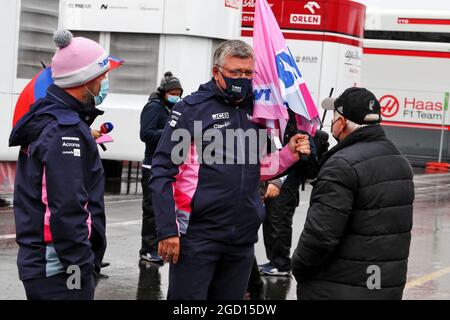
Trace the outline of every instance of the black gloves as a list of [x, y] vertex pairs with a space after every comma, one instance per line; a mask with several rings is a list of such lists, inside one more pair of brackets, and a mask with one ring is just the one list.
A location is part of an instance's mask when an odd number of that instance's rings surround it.
[[318, 129], [314, 138], [314, 142], [316, 146], [317, 152], [317, 159], [321, 158], [323, 154], [327, 152], [329, 148], [329, 144], [328, 142], [329, 136], [327, 132]]

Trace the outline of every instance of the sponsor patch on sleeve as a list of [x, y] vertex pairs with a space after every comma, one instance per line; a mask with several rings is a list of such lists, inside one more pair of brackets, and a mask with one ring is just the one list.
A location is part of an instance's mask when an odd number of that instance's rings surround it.
[[182, 115], [178, 112], [174, 111], [173, 110], [169, 118], [168, 122], [169, 126], [171, 126], [173, 128], [176, 126], [181, 116]]

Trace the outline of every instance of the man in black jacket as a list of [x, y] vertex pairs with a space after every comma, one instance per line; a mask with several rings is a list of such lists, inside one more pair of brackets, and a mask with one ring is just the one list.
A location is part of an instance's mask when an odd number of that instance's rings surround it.
[[323, 156], [319, 164], [320, 168], [317, 178], [314, 182], [306, 222], [292, 260], [293, 273], [298, 282], [297, 295], [298, 299], [401, 299], [406, 280], [412, 223], [414, 194], [413, 173], [409, 163], [392, 142], [387, 139], [381, 125], [380, 106], [375, 96], [368, 90], [361, 88], [349, 88], [337, 99], [328, 98], [321, 104], [325, 109], [334, 110], [334, 118], [331, 127], [332, 136], [338, 140], [338, 144]]
[[151, 169], [152, 158], [162, 133], [164, 126], [175, 103], [179, 101], [183, 91], [181, 84], [178, 78], [174, 77], [172, 73], [169, 71], [165, 73], [157, 90], [150, 95], [148, 102], [142, 110], [140, 121], [140, 138], [145, 144], [145, 157], [143, 163], [143, 170], [141, 183], [143, 192], [143, 204], [142, 202], [143, 215], [142, 232], [141, 230], [142, 242], [141, 249], [139, 253], [141, 260], [160, 263], [163, 261], [157, 252], [157, 242], [151, 192], [149, 188], [149, 183], [151, 176]]

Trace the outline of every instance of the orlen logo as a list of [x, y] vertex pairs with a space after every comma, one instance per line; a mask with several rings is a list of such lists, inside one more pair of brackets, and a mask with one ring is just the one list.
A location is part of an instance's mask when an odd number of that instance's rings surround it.
[[316, 2], [312, 1], [309, 1], [308, 3], [304, 5], [304, 8], [309, 10], [312, 13], [310, 14], [315, 14], [315, 9], [320, 9], [320, 5]]
[[239, 9], [240, 7], [239, 8], [240, 3], [240, 0], [225, 0], [225, 6], [230, 8]]
[[290, 19], [290, 23], [293, 24], [297, 24], [316, 25], [320, 25], [321, 23], [321, 16], [319, 15], [311, 15], [295, 14], [291, 14]]
[[309, 1], [308, 3], [304, 5], [304, 8], [308, 10], [311, 14], [291, 14], [290, 17], [290, 23], [293, 24], [319, 25], [321, 24], [321, 16], [319, 15], [315, 15], [316, 11], [316, 9], [320, 9], [320, 5], [316, 2], [312, 1]]
[[386, 118], [390, 118], [394, 116], [398, 113], [400, 106], [400, 104], [398, 100], [395, 96], [391, 95], [383, 95], [379, 100], [381, 111], [382, 116]]

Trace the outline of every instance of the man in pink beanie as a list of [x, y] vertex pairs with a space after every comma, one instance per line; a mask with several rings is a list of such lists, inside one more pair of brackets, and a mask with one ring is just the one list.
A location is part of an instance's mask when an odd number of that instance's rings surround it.
[[83, 37], [73, 37], [69, 30], [55, 31], [54, 40], [58, 48], [52, 60], [51, 68], [55, 85], [63, 89], [82, 103], [89, 105], [93, 104], [97, 105], [100, 101], [95, 97], [99, 95], [101, 85], [106, 82], [106, 75], [110, 68], [109, 57], [103, 48], [96, 42]]
[[55, 31], [54, 40], [58, 48], [53, 58], [51, 66], [54, 84], [50, 85], [44, 98], [38, 100], [13, 128], [10, 138], [10, 146], [21, 146], [16, 172], [14, 199], [14, 209], [16, 229], [16, 240], [19, 246], [18, 261], [19, 277], [23, 282], [28, 299], [93, 299], [95, 286], [94, 270], [99, 270], [106, 247], [104, 201], [104, 173], [97, 146], [89, 128], [97, 116], [104, 112], [94, 108], [104, 99], [108, 87], [107, 76], [110, 65], [107, 53], [97, 42], [81, 37], [73, 37], [69, 30]]

